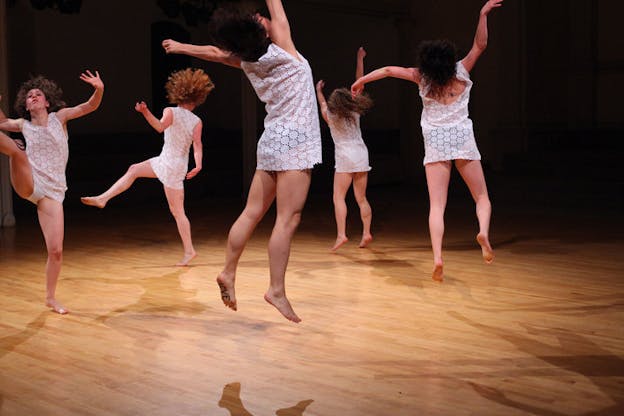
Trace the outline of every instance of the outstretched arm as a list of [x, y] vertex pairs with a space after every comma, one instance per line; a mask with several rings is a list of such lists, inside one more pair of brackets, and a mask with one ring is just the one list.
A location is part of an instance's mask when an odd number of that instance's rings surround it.
[[193, 146], [195, 167], [186, 174], [186, 179], [190, 179], [197, 175], [202, 169], [203, 147], [201, 138], [202, 132], [202, 123], [200, 120], [193, 130]]
[[358, 79], [364, 76], [364, 58], [365, 58], [367, 54], [364, 48], [360, 47], [357, 52], [356, 73], [355, 79], [357, 80]]
[[170, 39], [166, 39], [161, 43], [167, 54], [182, 54], [187, 55], [204, 60], [220, 63], [237, 68], [241, 68], [241, 60], [232, 54], [212, 45], [197, 45], [181, 43]]
[[291, 36], [290, 25], [281, 0], [266, 0], [266, 4], [270, 14], [271, 20], [271, 25], [270, 36], [272, 41], [287, 52], [299, 60], [297, 51]]
[[57, 115], [60, 121], [64, 124], [68, 121], [88, 114], [94, 111], [99, 107], [103, 97], [104, 85], [101, 79], [98, 71], [95, 71], [95, 75], [88, 70], [80, 75], [81, 80], [91, 85], [94, 89], [92, 96], [85, 102], [76, 106], [64, 108], [58, 111]]
[[316, 84], [316, 88], [317, 98], [322, 116], [325, 121], [328, 122], [327, 108], [327, 104], [323, 91], [324, 85], [325, 85], [323, 80], [321, 80]]
[[145, 102], [142, 101], [135, 104], [135, 110], [143, 115], [146, 120], [150, 125], [153, 128], [159, 133], [161, 133], [171, 125], [173, 121], [173, 116], [172, 112], [170, 108], [165, 108], [163, 112], [163, 117], [159, 120], [154, 116], [147, 106]]
[[419, 84], [421, 77], [418, 68], [409, 68], [394, 66], [387, 66], [375, 70], [362, 77], [358, 78], [352, 86], [351, 91], [353, 95], [359, 95], [363, 90], [365, 84], [385, 78], [389, 77], [407, 80]]
[[[0, 108], [0, 130], [12, 132], [17, 132], [21, 131], [23, 123], [23, 119], [11, 119], [7, 118], [3, 111]], [[0, 96], [0, 102], [2, 97]]]
[[480, 14], [473, 45], [468, 54], [461, 61], [466, 70], [470, 72], [473, 68], [476, 62], [487, 46], [488, 38], [487, 18], [489, 13], [494, 9], [502, 6], [503, 0], [488, 0], [482, 8]]

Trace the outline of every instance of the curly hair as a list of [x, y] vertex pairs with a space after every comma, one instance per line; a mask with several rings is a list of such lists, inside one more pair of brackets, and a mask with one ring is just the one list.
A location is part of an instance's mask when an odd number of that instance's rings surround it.
[[224, 7], [217, 10], [213, 15], [209, 24], [209, 31], [216, 46], [230, 52], [238, 57], [243, 61], [250, 62], [256, 62], [266, 53], [271, 42], [266, 30], [253, 13], [249, 10], [238, 8], [228, 7]]
[[430, 84], [430, 92], [435, 97], [441, 95], [444, 88], [456, 75], [457, 50], [454, 44], [446, 40], [435, 40], [433, 41], [424, 41], [420, 43], [418, 50], [418, 67], [425, 81]]
[[340, 88], [334, 90], [331, 94], [327, 102], [328, 110], [332, 113], [350, 123], [354, 123], [355, 121], [353, 113], [357, 113], [361, 115], [365, 113], [373, 107], [373, 100], [365, 93], [353, 97], [350, 90], [346, 88]]
[[30, 120], [30, 113], [26, 108], [26, 101], [29, 91], [36, 89], [41, 90], [49, 104], [48, 112], [54, 112], [66, 107], [66, 103], [61, 99], [63, 93], [61, 88], [53, 81], [48, 79], [41, 75], [39, 75], [30, 79], [22, 84], [19, 88], [14, 106], [14, 108], [20, 117]]
[[206, 99], [208, 95], [215, 87], [210, 78], [202, 69], [188, 68], [171, 73], [165, 86], [168, 101], [173, 104], [193, 103], [197, 106], [203, 103]]

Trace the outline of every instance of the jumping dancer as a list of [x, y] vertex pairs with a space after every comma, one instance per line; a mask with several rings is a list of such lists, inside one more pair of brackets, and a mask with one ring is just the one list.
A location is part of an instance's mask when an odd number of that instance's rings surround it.
[[[369, 166], [368, 150], [363, 140], [360, 125], [360, 116], [372, 107], [372, 100], [365, 94], [353, 96], [347, 88], [334, 89], [327, 101], [323, 93], [324, 81], [320, 80], [316, 85], [317, 97], [323, 119], [328, 123], [335, 146], [335, 170], [333, 192], [333, 199], [337, 229], [336, 241], [330, 250], [335, 251], [348, 241], [346, 229], [347, 206], [345, 200], [346, 194], [352, 183], [354, 195], [359, 207], [363, 229], [359, 247], [364, 249], [373, 239], [370, 231], [372, 216], [372, 211], [366, 196]], [[361, 46], [357, 52], [356, 75], [356, 80], [363, 76], [363, 63], [366, 52]]]
[[[80, 198], [83, 204], [104, 208], [110, 199], [126, 190], [139, 178], [158, 178], [163, 186], [170, 210], [176, 222], [183, 246], [184, 254], [177, 266], [186, 266], [197, 255], [192, 243], [190, 223], [185, 213], [184, 204], [184, 191], [183, 180], [195, 177], [202, 168], [202, 122], [192, 111], [203, 103], [214, 87], [210, 78], [202, 69], [187, 69], [172, 73], [165, 86], [169, 102], [176, 107], [166, 107], [160, 120], [155, 117], [144, 102], [137, 102], [134, 109], [142, 114], [151, 127], [160, 133], [164, 132], [164, 144], [160, 155], [130, 166], [127, 172], [105, 192], [97, 196]], [[191, 143], [193, 147], [195, 167], [188, 172], [188, 162]]]
[[236, 311], [235, 278], [239, 259], [254, 229], [276, 199], [277, 215], [268, 246], [270, 273], [270, 285], [263, 298], [279, 310], [286, 318], [294, 322], [301, 322], [285, 294], [285, 274], [290, 252], [292, 238], [299, 223], [310, 184], [312, 167], [321, 162], [321, 136], [312, 73], [308, 62], [297, 50], [291, 37], [289, 21], [280, 0], [265, 0], [270, 14], [270, 19], [256, 13], [249, 13], [234, 9], [219, 9], [213, 16], [209, 27], [216, 46], [183, 44], [172, 40], [164, 40], [163, 46], [167, 53], [184, 54], [242, 69], [250, 81], [260, 100], [266, 104], [267, 115], [264, 122], [265, 129], [257, 145], [257, 166], [249, 191], [246, 207], [230, 229], [226, 250], [226, 259], [224, 268], [217, 278], [224, 304]]
[[455, 46], [447, 41], [440, 40], [423, 42], [419, 49], [419, 66], [411, 68], [391, 66], [378, 69], [357, 80], [352, 86], [352, 92], [355, 96], [360, 93], [366, 83], [389, 77], [404, 79], [418, 84], [423, 106], [421, 122], [424, 140], [425, 152], [424, 162], [430, 201], [429, 225], [434, 259], [433, 280], [443, 281], [442, 241], [444, 230], [444, 214], [452, 165], [452, 160], [467, 185], [476, 204], [476, 212], [479, 224], [479, 232], [476, 239], [481, 247], [483, 260], [489, 264], [494, 260], [494, 253], [489, 241], [489, 229], [491, 213], [491, 206], [473, 130], [473, 126], [468, 113], [468, 104], [472, 83], [469, 73], [486, 47], [488, 38], [487, 17], [492, 10], [502, 5], [503, 0], [490, 0], [482, 7], [472, 48], [464, 58], [457, 62]]

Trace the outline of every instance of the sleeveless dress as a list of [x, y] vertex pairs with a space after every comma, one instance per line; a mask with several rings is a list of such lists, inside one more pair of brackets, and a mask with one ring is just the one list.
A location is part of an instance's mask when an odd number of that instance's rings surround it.
[[456, 78], [465, 83], [465, 89], [456, 101], [447, 105], [428, 97], [430, 85], [421, 85], [419, 92], [423, 103], [423, 108], [421, 120], [421, 124], [424, 140], [425, 155], [423, 164], [459, 159], [472, 160], [480, 160], [481, 157], [477, 147], [474, 135], [473, 126], [468, 114], [468, 106], [472, 84], [469, 74], [460, 61], [456, 65]]
[[55, 112], [48, 114], [48, 126], [41, 126], [35, 125], [28, 120], [24, 120], [22, 132], [26, 142], [26, 154], [32, 169], [34, 185], [34, 193], [26, 199], [36, 205], [41, 198], [46, 197], [62, 203], [67, 189], [65, 172], [69, 154], [67, 132]]
[[195, 114], [188, 110], [180, 107], [169, 107], [173, 114], [173, 122], [164, 132], [164, 144], [160, 155], [149, 160], [151, 166], [158, 179], [162, 182], [164, 186], [174, 189], [183, 189], [183, 182], [186, 176], [188, 169], [189, 152], [193, 139], [193, 131], [200, 119]]
[[260, 100], [265, 103], [267, 115], [264, 121], [264, 131], [257, 145], [257, 169], [267, 171], [306, 170], [322, 162], [320, 126], [315, 92], [311, 68], [307, 60], [299, 54], [300, 61], [272, 42], [265, 54], [256, 62], [242, 62], [241, 67], [250, 81]]
[[352, 113], [354, 120], [351, 122], [332, 113], [328, 109], [327, 113], [328, 123], [333, 141], [335, 145], [335, 170], [339, 173], [365, 172], [371, 170], [369, 163], [368, 150], [362, 138], [360, 123], [360, 114], [356, 113]]

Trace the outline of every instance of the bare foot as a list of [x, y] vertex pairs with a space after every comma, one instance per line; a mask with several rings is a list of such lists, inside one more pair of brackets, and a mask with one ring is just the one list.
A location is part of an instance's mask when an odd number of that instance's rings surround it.
[[68, 313], [69, 311], [64, 307], [57, 301], [54, 299], [47, 299], [46, 302], [46, 306], [52, 308], [53, 311], [59, 314], [63, 315]]
[[237, 306], [236, 302], [234, 285], [235, 283], [235, 276], [226, 274], [225, 272], [221, 272], [216, 279], [220, 289], [221, 293], [221, 298], [224, 304], [228, 307], [235, 311], [237, 310]]
[[476, 238], [477, 241], [481, 247], [483, 259], [486, 264], [491, 264], [495, 257], [493, 250], [490, 244], [488, 236], [483, 234], [478, 234]]
[[335, 243], [330, 250], [333, 251], [335, 251], [347, 242], [348, 242], [348, 238], [346, 236], [340, 237], [340, 236], [336, 239]]
[[265, 300], [276, 308], [277, 308], [280, 313], [289, 320], [293, 322], [298, 323], [302, 320], [297, 316], [285, 295], [278, 296], [267, 292], [264, 296]]
[[184, 256], [180, 262], [176, 263], [176, 266], [187, 266], [191, 260], [195, 258], [197, 255], [195, 251], [194, 251], [190, 253], [185, 253]]
[[441, 282], [443, 281], [444, 274], [443, 271], [443, 264], [436, 264], [432, 273], [432, 278], [434, 281]]
[[370, 234], [365, 234], [367, 235], [363, 235], [359, 245], [359, 248], [364, 248], [368, 246], [372, 241], [373, 240], [373, 236]]
[[103, 208], [106, 206], [106, 202], [102, 201], [100, 198], [96, 197], [81, 197], [81, 202], [86, 205], [93, 206], [99, 208]]

